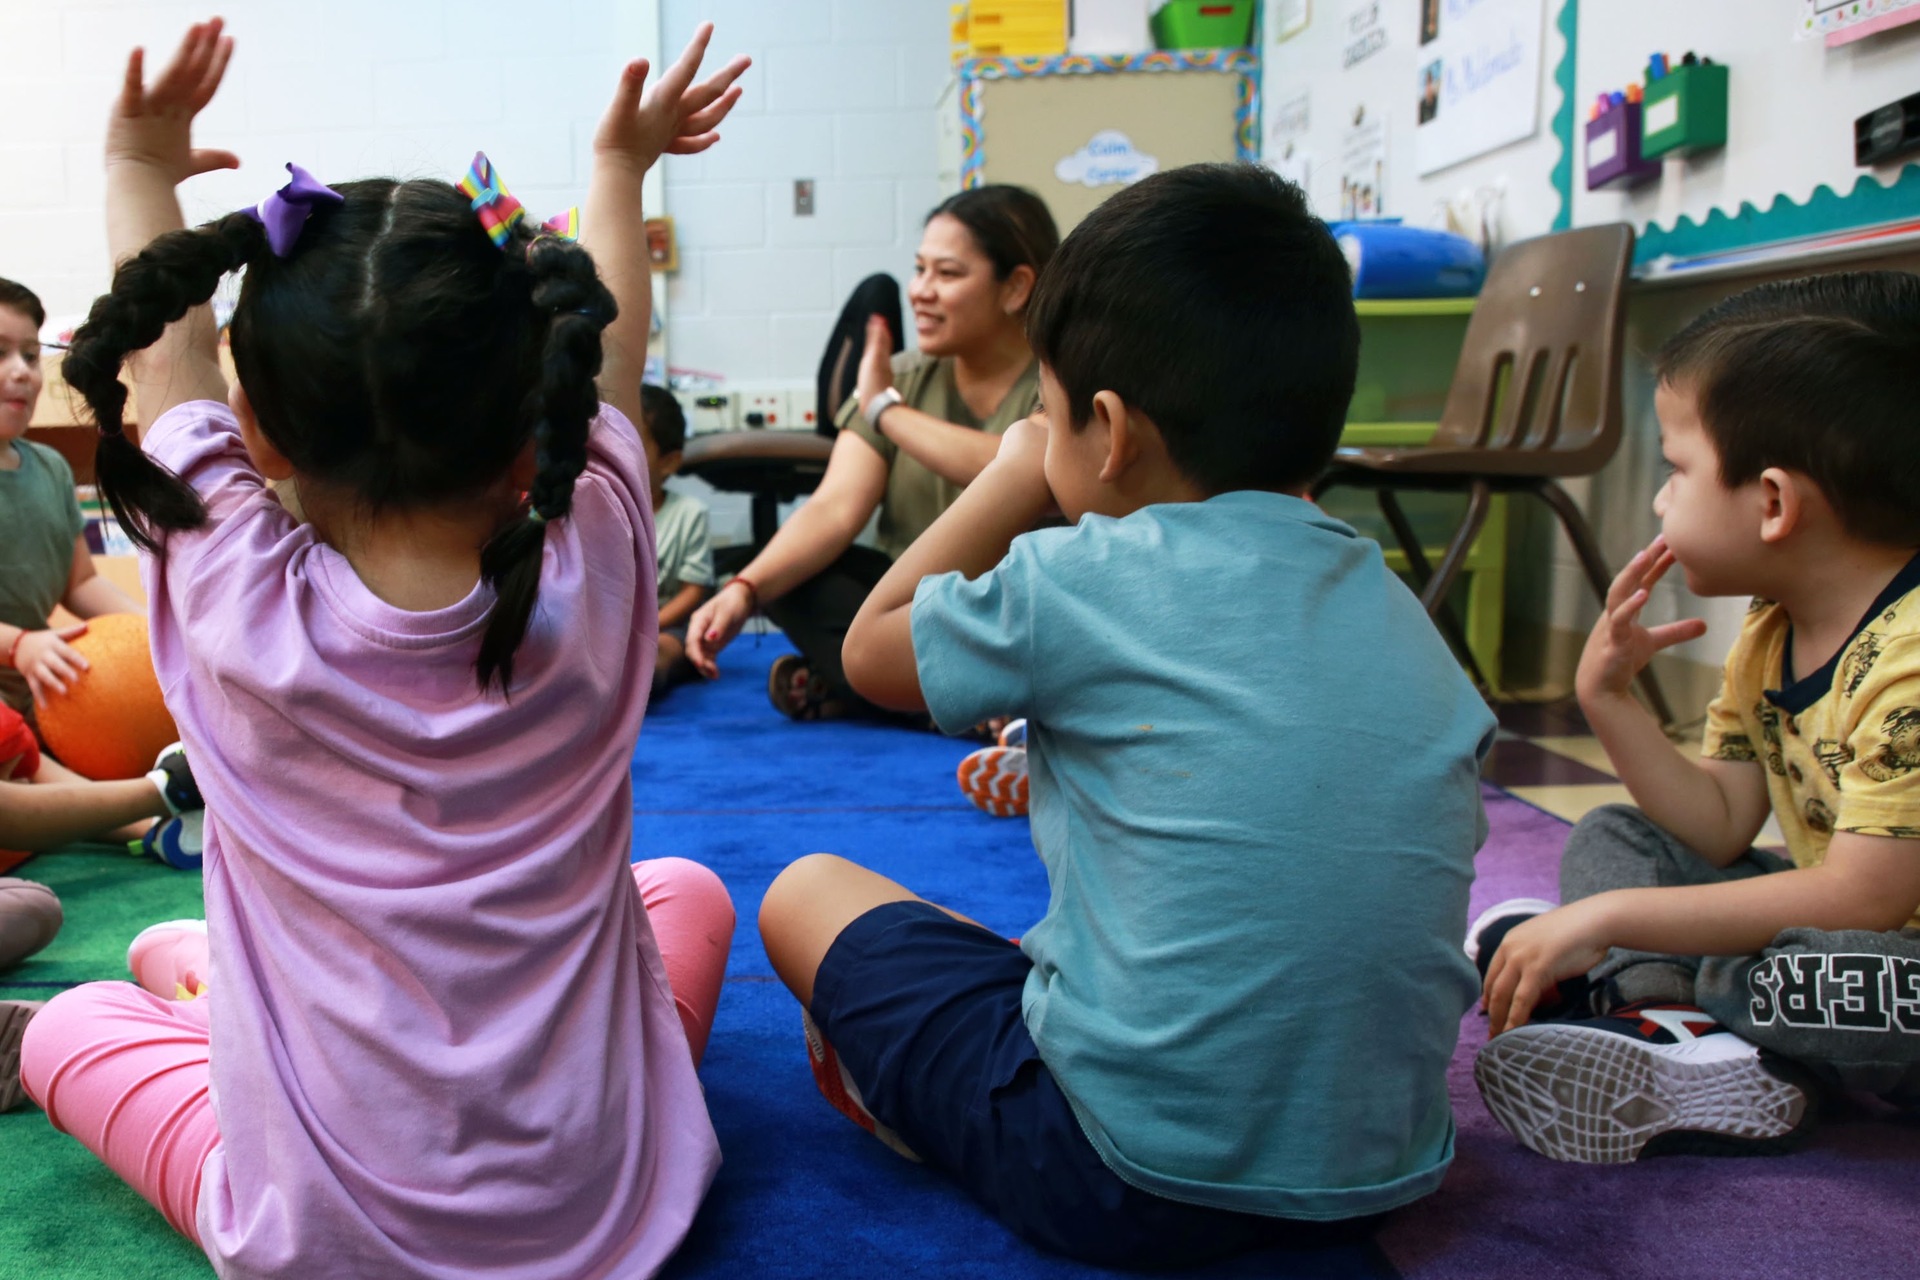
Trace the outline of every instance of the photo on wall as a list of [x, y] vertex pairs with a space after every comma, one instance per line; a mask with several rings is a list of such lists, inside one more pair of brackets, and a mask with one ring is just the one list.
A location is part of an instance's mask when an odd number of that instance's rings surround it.
[[1438, 38], [1440, 31], [1440, 13], [1442, 0], [1421, 0], [1421, 14], [1419, 43], [1424, 46]]
[[[1418, 71], [1418, 124], [1415, 135], [1416, 171], [1423, 177], [1536, 134], [1539, 127], [1545, 0], [1423, 0], [1423, 58]], [[1445, 22], [1433, 12], [1434, 34], [1427, 40], [1428, 7], [1445, 8]]]

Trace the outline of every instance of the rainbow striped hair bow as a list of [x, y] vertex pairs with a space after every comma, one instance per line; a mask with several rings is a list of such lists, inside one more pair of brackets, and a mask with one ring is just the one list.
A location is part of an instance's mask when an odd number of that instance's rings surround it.
[[[470, 199], [472, 208], [495, 245], [505, 250], [510, 240], [513, 228], [525, 215], [525, 209], [517, 198], [513, 197], [484, 152], [477, 152], [466, 175], [455, 186]], [[544, 232], [570, 240], [577, 240], [579, 229], [579, 209], [572, 207], [542, 224]]]

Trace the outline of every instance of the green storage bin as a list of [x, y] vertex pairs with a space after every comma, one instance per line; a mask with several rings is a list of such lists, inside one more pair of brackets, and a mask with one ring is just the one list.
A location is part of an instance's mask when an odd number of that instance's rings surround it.
[[1157, 48], [1164, 50], [1206, 48], [1237, 48], [1249, 45], [1255, 6], [1253, 0], [1171, 0], [1151, 16], [1151, 32]]
[[1718, 64], [1674, 67], [1665, 77], [1646, 83], [1642, 113], [1641, 154], [1648, 158], [1677, 155], [1725, 145], [1728, 110], [1728, 67]]

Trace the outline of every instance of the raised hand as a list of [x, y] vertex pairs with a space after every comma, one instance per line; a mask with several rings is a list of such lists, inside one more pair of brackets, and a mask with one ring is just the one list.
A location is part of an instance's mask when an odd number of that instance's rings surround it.
[[868, 318], [865, 336], [865, 343], [858, 369], [855, 395], [858, 407], [863, 414], [874, 397], [894, 385], [891, 355], [891, 336], [888, 324], [883, 317], [876, 315]]
[[224, 35], [222, 19], [214, 18], [190, 27], [169, 64], [151, 87], [144, 84], [144, 51], [136, 47], [129, 56], [122, 87], [113, 105], [107, 132], [106, 159], [108, 167], [138, 165], [155, 170], [172, 186], [200, 173], [240, 166], [239, 158], [230, 151], [193, 148], [190, 135], [193, 119], [211, 101], [222, 80], [232, 52], [232, 38]]
[[719, 140], [716, 129], [738, 100], [741, 91], [734, 83], [751, 63], [747, 56], [738, 56], [704, 82], [693, 84], [713, 32], [712, 23], [703, 23], [678, 59], [649, 90], [646, 83], [651, 68], [647, 59], [635, 59], [624, 68], [612, 101], [595, 134], [594, 149], [597, 154], [626, 156], [643, 169], [651, 167], [662, 154], [697, 154]]
[[1656, 653], [1705, 634], [1707, 624], [1701, 619], [1686, 619], [1649, 628], [1639, 620], [1653, 588], [1673, 566], [1676, 560], [1661, 536], [1630, 560], [1610, 586], [1604, 609], [1584, 648], [1576, 676], [1576, 690], [1582, 699], [1611, 696], [1630, 696], [1631, 683]]

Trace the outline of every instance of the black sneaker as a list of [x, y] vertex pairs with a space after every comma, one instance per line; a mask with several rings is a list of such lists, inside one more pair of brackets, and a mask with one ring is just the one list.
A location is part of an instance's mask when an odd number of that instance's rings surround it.
[[1769, 1069], [1758, 1047], [1718, 1025], [1707, 1013], [1691, 1005], [1646, 1002], [1625, 1006], [1608, 1016], [1528, 1024], [1496, 1037], [1480, 1051], [1475, 1064], [1475, 1081], [1490, 1112], [1525, 1146], [1553, 1159], [1584, 1163], [1627, 1163], [1647, 1154], [1753, 1155], [1781, 1153], [1797, 1145], [1815, 1118], [1807, 1090]]
[[1525, 921], [1555, 909], [1556, 904], [1538, 898], [1516, 898], [1503, 901], [1483, 911], [1469, 926], [1464, 943], [1465, 955], [1474, 962], [1484, 980], [1493, 956], [1507, 932]]
[[172, 816], [204, 808], [204, 801], [189, 767], [183, 745], [177, 742], [164, 749], [157, 758], [155, 766], [146, 776], [159, 790]]

